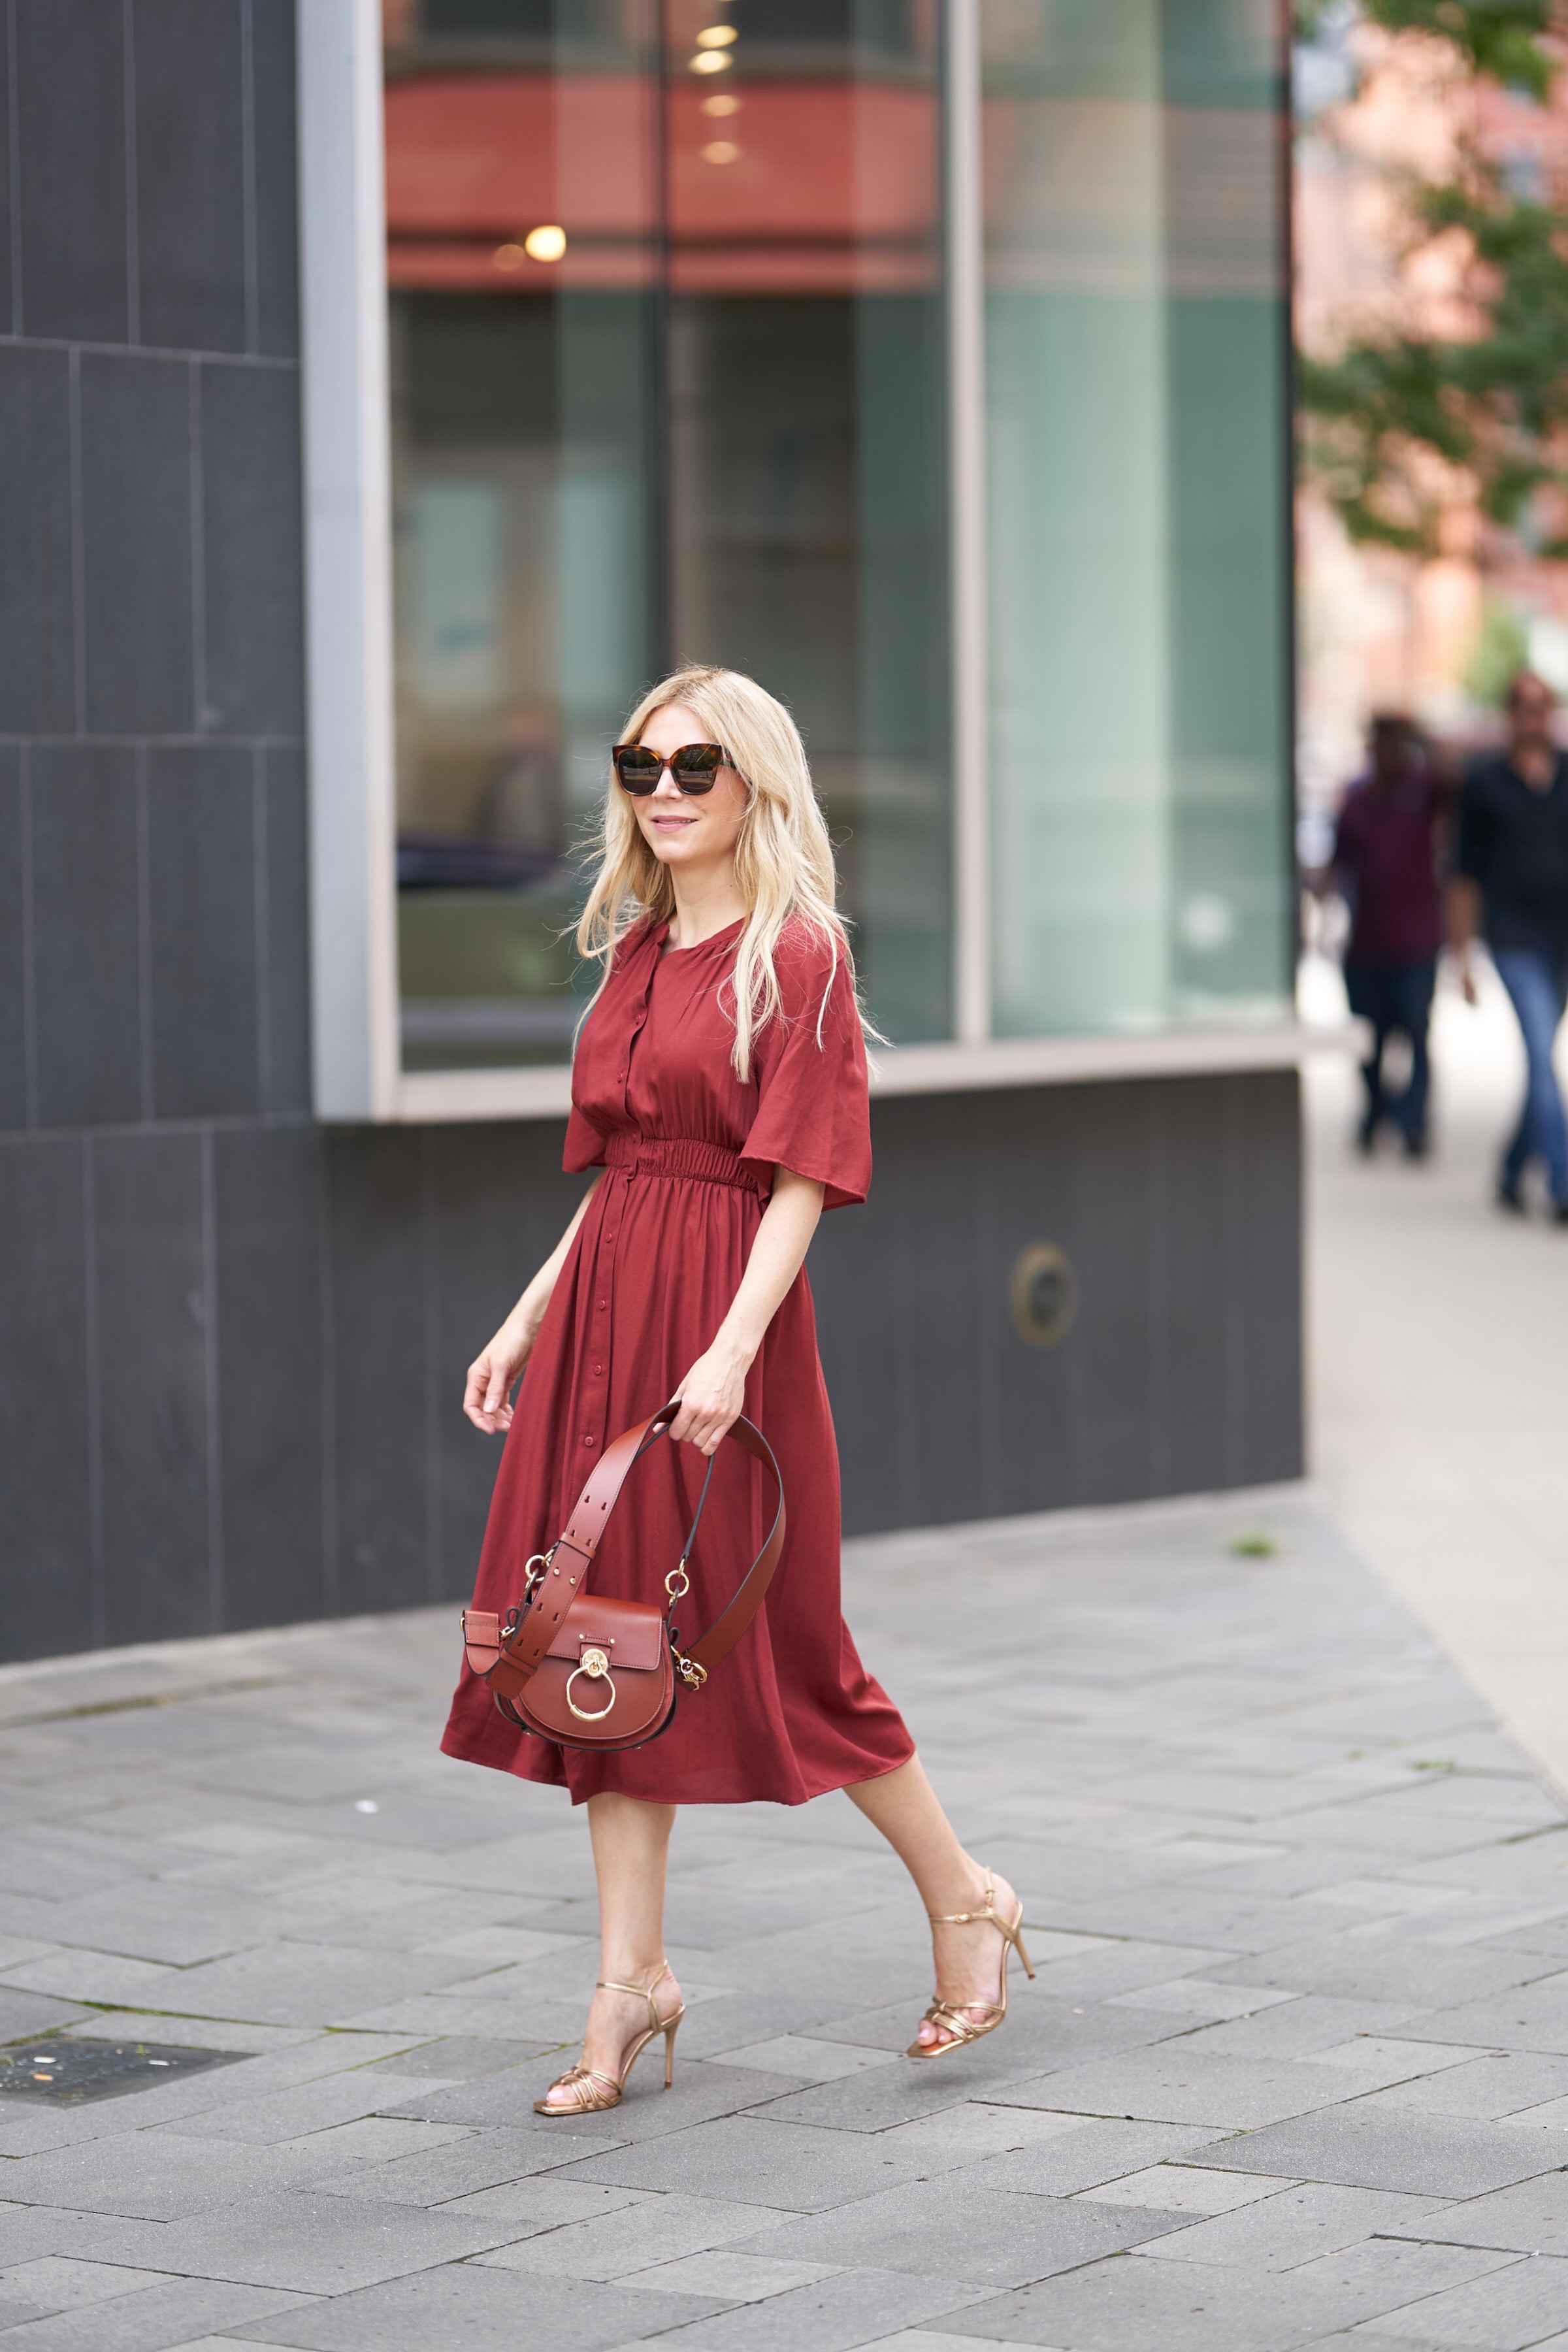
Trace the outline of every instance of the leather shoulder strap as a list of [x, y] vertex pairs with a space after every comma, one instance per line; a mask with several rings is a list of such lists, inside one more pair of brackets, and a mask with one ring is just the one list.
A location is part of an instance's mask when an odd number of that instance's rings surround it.
[[677, 1400], [661, 1412], [622, 1433], [606, 1448], [582, 1491], [518, 1631], [506, 1647], [508, 1656], [530, 1675], [542, 1660], [571, 1604], [584, 1588], [605, 1527], [626, 1477], [646, 1447], [665, 1433], [680, 1408]]
[[759, 1611], [782, 1555], [787, 1522], [782, 1480], [773, 1451], [763, 1433], [743, 1415], [739, 1416], [727, 1433], [753, 1455], [772, 1479], [777, 1501], [773, 1521], [763, 1546], [738, 1590], [715, 1622], [684, 1654], [706, 1673], [731, 1651]]
[[[629, 1473], [643, 1453], [667, 1432], [680, 1410], [679, 1398], [653, 1416], [626, 1431], [607, 1447], [582, 1491], [524, 1618], [504, 1650], [524, 1674], [531, 1674], [542, 1660], [569, 1607], [584, 1589], [605, 1528]], [[786, 1524], [782, 1479], [771, 1447], [760, 1430], [742, 1414], [726, 1433], [754, 1457], [772, 1478], [777, 1501], [773, 1521], [762, 1548], [731, 1600], [708, 1632], [681, 1654], [706, 1673], [735, 1646], [760, 1608], [782, 1555]]]

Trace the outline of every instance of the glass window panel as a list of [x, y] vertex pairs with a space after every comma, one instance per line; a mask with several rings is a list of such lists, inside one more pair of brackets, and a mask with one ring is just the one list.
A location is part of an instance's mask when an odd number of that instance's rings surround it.
[[984, 48], [995, 1018], [1001, 1034], [1140, 1027], [1174, 1020], [1277, 1014], [1289, 1002], [1286, 493], [1275, 9], [1255, 0], [980, 0]]
[[657, 74], [635, 10], [610, 0], [397, 0], [384, 9], [389, 299], [393, 416], [399, 919], [404, 1066], [411, 1069], [555, 1063], [565, 1057], [586, 986], [566, 939], [581, 902], [581, 873], [570, 854], [602, 792], [605, 746], [655, 661], [651, 486], [657, 461]]
[[582, 898], [573, 851], [602, 792], [607, 743], [646, 680], [678, 658], [750, 669], [796, 712], [838, 847], [859, 960], [876, 1019], [896, 1039], [949, 1034], [951, 950], [940, 114], [932, 0], [384, 0], [395, 493], [400, 955], [405, 1067], [488, 1066], [564, 1059], [585, 984], [564, 938]]

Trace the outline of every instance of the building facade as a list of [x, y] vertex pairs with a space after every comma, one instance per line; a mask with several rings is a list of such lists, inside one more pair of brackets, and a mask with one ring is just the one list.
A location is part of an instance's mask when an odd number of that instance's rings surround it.
[[645, 681], [678, 658], [747, 667], [795, 709], [834, 834], [879, 1050], [871, 1203], [826, 1219], [810, 1259], [853, 1531], [1246, 1484], [1300, 1469], [1299, 1129], [1294, 1055], [1280, 11], [1247, 0], [0, 0], [0, 1202], [1, 1654], [15, 1656], [437, 1601], [467, 1591], [496, 1456], [458, 1411], [463, 1370], [572, 1213], [559, 1151], [584, 980], [564, 947], [608, 744]]

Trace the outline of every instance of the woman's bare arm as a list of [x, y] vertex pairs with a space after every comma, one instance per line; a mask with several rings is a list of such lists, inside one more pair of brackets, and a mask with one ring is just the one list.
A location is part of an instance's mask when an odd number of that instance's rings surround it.
[[468, 1370], [462, 1410], [472, 1423], [488, 1433], [505, 1432], [511, 1421], [510, 1392], [528, 1359], [564, 1262], [600, 1180], [595, 1176], [552, 1254], [540, 1268], [500, 1328]]
[[710, 1456], [743, 1407], [745, 1378], [775, 1312], [797, 1276], [822, 1212], [824, 1186], [782, 1167], [775, 1168], [773, 1186], [735, 1297], [710, 1347], [688, 1371], [678, 1391], [683, 1409], [669, 1430], [672, 1439], [688, 1441]]

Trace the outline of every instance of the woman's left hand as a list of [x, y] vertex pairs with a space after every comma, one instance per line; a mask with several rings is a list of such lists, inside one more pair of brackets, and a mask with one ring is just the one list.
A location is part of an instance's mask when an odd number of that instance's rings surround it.
[[711, 1456], [743, 1408], [746, 1365], [718, 1342], [690, 1368], [678, 1389], [682, 1409], [670, 1427], [671, 1439], [695, 1444], [705, 1455]]

